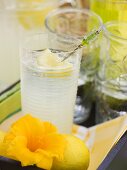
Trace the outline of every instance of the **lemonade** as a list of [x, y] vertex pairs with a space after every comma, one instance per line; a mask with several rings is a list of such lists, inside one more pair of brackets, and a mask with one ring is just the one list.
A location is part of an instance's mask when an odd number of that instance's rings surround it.
[[61, 62], [62, 56], [63, 58], [64, 53], [53, 53], [48, 49], [43, 51], [33, 52], [29, 56], [23, 57], [22, 64], [21, 88], [22, 92], [22, 107], [24, 113], [30, 113], [34, 116], [38, 117], [44, 120], [50, 121], [56, 125], [62, 133], [70, 133], [71, 131], [73, 119], [73, 115], [76, 96], [77, 87], [77, 83], [79, 68], [80, 55], [76, 53], [71, 57], [67, 61]]

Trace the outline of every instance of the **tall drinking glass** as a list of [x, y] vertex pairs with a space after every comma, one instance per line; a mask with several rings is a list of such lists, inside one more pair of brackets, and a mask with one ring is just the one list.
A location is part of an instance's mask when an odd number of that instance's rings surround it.
[[[79, 50], [74, 54], [64, 61], [61, 60], [68, 55], [68, 52], [76, 47], [77, 41], [71, 38], [62, 38], [58, 40], [57, 37], [51, 37], [46, 34], [38, 34], [33, 36], [25, 43], [25, 47], [23, 51], [21, 62], [22, 67], [21, 72], [21, 85], [22, 105], [22, 109], [24, 114], [29, 113], [42, 119], [42, 120], [49, 121], [55, 124], [62, 133], [71, 133], [73, 120], [73, 115], [76, 96], [77, 90], [77, 85], [79, 69], [80, 65], [81, 51]], [[50, 51], [44, 49], [52, 49]], [[40, 61], [41, 65], [37, 62]]]
[[[86, 9], [76, 9], [70, 8], [72, 9], [61, 9], [50, 12], [46, 18], [45, 24], [48, 31], [50, 35], [55, 35], [59, 37], [65, 37], [70, 36], [74, 37], [78, 40], [81, 40], [85, 35], [89, 34], [94, 30], [100, 29], [102, 26], [102, 21], [99, 16], [98, 16], [94, 13]], [[96, 41], [94, 41], [89, 45], [85, 47], [84, 46], [83, 52], [80, 73], [78, 85], [78, 91], [77, 104], [75, 110], [74, 122], [80, 124], [86, 120], [87, 120], [90, 114], [91, 109], [93, 100], [94, 88], [94, 77], [97, 71], [98, 67], [99, 59], [99, 55], [100, 43], [99, 39], [96, 39]]]
[[12, 1], [7, 0], [3, 0], [0, 2], [0, 88], [6, 84], [11, 84], [20, 79], [19, 49], [20, 44], [25, 36], [33, 33], [36, 32], [43, 30], [45, 16], [47, 15], [49, 11], [57, 7], [57, 3], [47, 2], [43, 3], [45, 2], [38, 1], [38, 4], [35, 0], [31, 1], [23, 0], [25, 1], [20, 1], [10, 0]]
[[100, 62], [100, 67], [97, 79], [97, 93], [98, 97], [97, 104], [97, 114], [96, 112], [97, 117], [97, 121], [98, 123], [106, 121], [122, 115], [125, 115], [127, 112], [127, 30], [127, 22], [119, 22], [116, 21], [112, 22], [106, 23], [106, 28], [104, 32], [104, 34], [101, 45]]
[[127, 1], [125, 0], [90, 0], [90, 9], [92, 10], [102, 17], [103, 21], [105, 22], [113, 20], [126, 21], [127, 21]]

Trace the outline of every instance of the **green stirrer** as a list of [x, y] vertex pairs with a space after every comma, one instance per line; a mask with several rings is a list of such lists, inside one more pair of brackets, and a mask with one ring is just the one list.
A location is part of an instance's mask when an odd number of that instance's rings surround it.
[[85, 36], [84, 37], [82, 40], [81, 44], [80, 44], [72, 51], [64, 58], [63, 59], [61, 62], [65, 61], [67, 59], [72, 55], [79, 49], [84, 48], [82, 47], [86, 46], [97, 37], [100, 33], [102, 29], [101, 27], [100, 29], [96, 30], [89, 34]]

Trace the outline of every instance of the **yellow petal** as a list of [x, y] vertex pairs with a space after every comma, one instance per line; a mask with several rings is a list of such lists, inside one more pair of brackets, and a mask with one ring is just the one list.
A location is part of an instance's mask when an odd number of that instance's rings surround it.
[[41, 120], [38, 119], [31, 116], [31, 115], [27, 115], [21, 118], [12, 125], [10, 130], [6, 136], [5, 135], [5, 140], [13, 140], [15, 136], [19, 135], [22, 136], [28, 136], [26, 137], [30, 140], [31, 137], [34, 136], [43, 136], [44, 132], [44, 125]]
[[45, 150], [46, 151], [47, 151], [52, 154], [52, 155], [58, 159], [61, 159], [59, 160], [63, 159], [64, 151], [67, 143], [65, 137], [63, 135], [55, 134], [50, 134], [46, 136], [45, 136], [43, 140], [44, 143], [43, 146]]
[[4, 139], [5, 133], [1, 131], [0, 132], [0, 141], [1, 143]]
[[[44, 126], [41, 120], [31, 116], [31, 115], [28, 114], [26, 115], [25, 116], [21, 118], [12, 125], [12, 128], [16, 130], [19, 136], [19, 133], [21, 133], [29, 135], [31, 132], [32, 130], [32, 134], [41, 134], [41, 136], [44, 132]], [[40, 131], [41, 129], [41, 133]]]
[[17, 160], [21, 162], [22, 166], [35, 165], [35, 164], [39, 167], [45, 169], [46, 169], [46, 170], [51, 168], [53, 159], [52, 158], [50, 154], [42, 150], [40, 150], [36, 152], [31, 152], [27, 147], [27, 141], [25, 137], [21, 136], [17, 136], [10, 144], [8, 150], [7, 149], [8, 156], [12, 158], [13, 159]]
[[4, 132], [0, 131], [0, 155], [2, 156], [6, 156], [7, 150], [7, 143], [3, 143], [5, 134]]
[[47, 170], [51, 169], [53, 161], [53, 159], [52, 155], [45, 151], [40, 149], [39, 148], [36, 152], [36, 163], [37, 167], [39, 167]]
[[57, 128], [52, 124], [49, 122], [43, 122], [44, 124], [45, 130], [45, 134], [52, 133], [56, 133], [57, 132]]
[[7, 149], [8, 145], [7, 143], [0, 143], [0, 155], [6, 157], [8, 157], [7, 153]]

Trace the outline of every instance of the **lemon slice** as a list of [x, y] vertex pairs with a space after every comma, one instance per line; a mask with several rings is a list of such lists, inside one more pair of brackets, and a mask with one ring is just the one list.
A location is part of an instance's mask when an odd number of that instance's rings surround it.
[[48, 49], [47, 49], [42, 53], [43, 54], [37, 57], [37, 62], [38, 66], [39, 66], [45, 70], [43, 74], [46, 76], [51, 77], [61, 77], [70, 76], [72, 74], [73, 66], [72, 64], [65, 60], [66, 61], [61, 62], [61, 60], [59, 56], [57, 55], [59, 54], [53, 53]]

